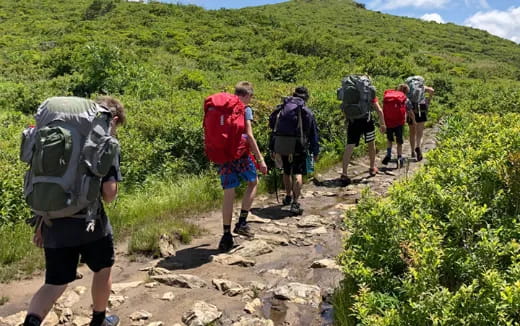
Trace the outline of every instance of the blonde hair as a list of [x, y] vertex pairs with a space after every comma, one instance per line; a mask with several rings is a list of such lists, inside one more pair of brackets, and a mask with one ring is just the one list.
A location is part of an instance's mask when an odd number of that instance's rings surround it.
[[235, 95], [240, 96], [253, 95], [253, 84], [247, 81], [240, 81], [242, 82], [238, 82], [235, 87]]

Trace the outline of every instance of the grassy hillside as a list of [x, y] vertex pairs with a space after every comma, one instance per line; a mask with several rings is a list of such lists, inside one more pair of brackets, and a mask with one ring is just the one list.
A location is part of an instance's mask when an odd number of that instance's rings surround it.
[[[201, 123], [203, 98], [212, 92], [228, 90], [239, 80], [251, 80], [255, 85], [255, 131], [261, 147], [265, 151], [267, 134], [266, 118], [273, 107], [298, 84], [305, 84], [311, 91], [310, 106], [314, 108], [322, 135], [324, 151], [322, 166], [336, 161], [343, 148], [345, 132], [335, 93], [341, 77], [347, 73], [366, 72], [373, 77], [380, 96], [386, 88], [393, 88], [409, 74], [422, 74], [438, 93], [432, 108], [432, 119], [453, 110], [456, 104], [468, 111], [519, 111], [520, 46], [482, 31], [463, 27], [392, 16], [366, 10], [362, 6], [347, 0], [324, 0], [296, 1], [246, 9], [208, 11], [198, 7], [155, 3], [144, 4], [105, 0], [73, 0], [65, 2], [21, 0], [0, 2], [0, 172], [4, 177], [0, 181], [0, 228], [1, 238], [21, 241], [10, 250], [0, 249], [0, 269], [20, 261], [30, 249], [25, 245], [31, 231], [19, 223], [29, 214], [21, 195], [24, 166], [18, 159], [19, 133], [23, 126], [31, 122], [31, 115], [46, 97], [58, 95], [96, 96], [105, 92], [120, 97], [128, 108], [129, 123], [119, 134], [123, 149], [122, 166], [125, 179], [120, 203], [110, 209], [118, 236], [132, 234], [131, 251], [153, 252], [159, 230], [154, 225], [161, 221], [165, 223], [199, 209], [213, 208], [221, 196], [216, 178], [203, 154]], [[167, 233], [192, 234], [193, 228], [180, 219], [166, 226]], [[501, 97], [500, 106], [494, 99]]]

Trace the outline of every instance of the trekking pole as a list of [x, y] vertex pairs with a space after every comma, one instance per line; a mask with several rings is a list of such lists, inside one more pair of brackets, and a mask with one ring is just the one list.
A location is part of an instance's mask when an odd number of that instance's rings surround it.
[[277, 172], [277, 168], [275, 164], [274, 169], [274, 179], [275, 191], [277, 203], [279, 203], [279, 197], [278, 193], [277, 180], [278, 177]]

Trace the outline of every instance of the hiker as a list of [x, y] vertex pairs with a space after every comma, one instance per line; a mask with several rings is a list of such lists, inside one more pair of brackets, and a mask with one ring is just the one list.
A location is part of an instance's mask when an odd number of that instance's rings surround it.
[[44, 248], [46, 269], [45, 276], [45, 284], [33, 295], [23, 326], [39, 326], [65, 290], [68, 284], [77, 278], [77, 268], [80, 257], [94, 273], [91, 290], [93, 299], [91, 326], [118, 326], [119, 318], [115, 315], [105, 316], [111, 288], [111, 271], [115, 258], [112, 228], [103, 206], [102, 200], [107, 203], [112, 202], [116, 197], [118, 190], [117, 183], [122, 180], [119, 165], [119, 144], [115, 137], [116, 128], [125, 122], [125, 110], [120, 101], [108, 96], [103, 96], [94, 101], [76, 97], [55, 97], [48, 99], [40, 106], [36, 115], [36, 127], [31, 127], [25, 130], [21, 158], [31, 165], [24, 191], [28, 204], [37, 216], [35, 233], [33, 239], [34, 245]]
[[239, 186], [242, 178], [247, 182], [247, 188], [243, 197], [239, 218], [234, 228], [234, 233], [250, 237], [254, 235], [247, 223], [247, 219], [257, 188], [258, 177], [255, 162], [250, 154], [251, 150], [254, 155], [259, 169], [263, 174], [267, 174], [267, 167], [253, 134], [252, 124], [253, 120], [253, 112], [249, 104], [253, 96], [253, 85], [249, 82], [243, 81], [236, 84], [234, 95], [226, 93], [218, 93], [206, 98], [204, 106], [205, 113], [204, 118], [205, 146], [206, 154], [211, 161], [217, 163], [222, 187], [224, 191], [224, 195], [222, 212], [223, 218], [223, 235], [219, 243], [218, 249], [223, 252], [229, 251], [234, 245], [231, 229], [235, 188]]
[[422, 147], [422, 138], [424, 129], [424, 125], [427, 120], [427, 113], [432, 98], [434, 94], [434, 88], [424, 85], [424, 78], [420, 76], [411, 76], [406, 79], [406, 83], [410, 89], [407, 95], [413, 105], [413, 109], [407, 120], [409, 127], [409, 138], [411, 149], [411, 157], [415, 157], [417, 161], [421, 161], [423, 158], [421, 147]]
[[340, 178], [340, 186], [346, 186], [352, 182], [346, 173], [353, 153], [354, 148], [358, 146], [362, 134], [368, 146], [368, 150], [370, 166], [368, 171], [370, 176], [375, 176], [379, 170], [375, 165], [376, 150], [375, 139], [376, 135], [375, 128], [375, 124], [372, 115], [373, 109], [377, 112], [379, 119], [380, 130], [383, 134], [386, 130], [383, 113], [375, 93], [376, 91], [368, 76], [356, 75], [349, 75], [342, 79], [342, 86], [338, 89], [337, 96], [342, 102], [341, 107], [346, 119], [347, 137], [347, 142], [343, 156], [342, 164], [343, 168]]
[[286, 195], [283, 201], [284, 205], [290, 205], [290, 212], [296, 215], [300, 215], [304, 212], [300, 207], [299, 199], [303, 180], [303, 175], [307, 175], [307, 163], [308, 159], [318, 160], [319, 151], [319, 136], [316, 121], [311, 110], [305, 105], [309, 98], [309, 93], [306, 87], [300, 86], [295, 89], [292, 96], [284, 98], [283, 103], [277, 106], [270, 116], [269, 121], [269, 126], [272, 131], [270, 144], [270, 148], [274, 161], [282, 161], [283, 175], [283, 181]]
[[386, 128], [387, 144], [386, 154], [382, 161], [382, 165], [387, 165], [391, 159], [393, 142], [395, 140], [397, 144], [397, 164], [398, 168], [404, 166], [404, 157], [402, 156], [403, 134], [403, 130], [407, 115], [413, 114], [412, 112], [413, 106], [411, 102], [407, 97], [409, 90], [408, 84], [400, 84], [396, 90], [387, 90], [384, 92], [383, 103], [383, 111]]

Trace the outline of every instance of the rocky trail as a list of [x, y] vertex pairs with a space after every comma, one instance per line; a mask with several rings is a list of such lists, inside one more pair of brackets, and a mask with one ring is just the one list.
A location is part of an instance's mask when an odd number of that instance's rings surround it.
[[[239, 246], [227, 254], [220, 254], [216, 249], [222, 230], [221, 211], [209, 212], [193, 218], [193, 222], [208, 231], [187, 245], [176, 248], [173, 255], [159, 259], [140, 258], [136, 261], [125, 254], [125, 244], [119, 245], [113, 270], [113, 293], [110, 299], [110, 312], [120, 315], [122, 325], [174, 326], [179, 325], [253, 325], [332, 325], [331, 294], [342, 279], [342, 273], [334, 258], [342, 251], [342, 239], [346, 232], [342, 225], [345, 210], [354, 208], [364, 188], [368, 187], [382, 196], [394, 181], [408, 177], [423, 164], [411, 159], [408, 166], [396, 170], [394, 161], [382, 169], [380, 164], [385, 151], [379, 151], [376, 161], [381, 170], [374, 178], [368, 175], [368, 161], [366, 157], [355, 160], [349, 170], [349, 175], [354, 176], [352, 185], [342, 188], [336, 181], [341, 171], [339, 164], [303, 186], [301, 205], [305, 210], [302, 216], [294, 217], [288, 212], [289, 206], [280, 206], [274, 195], [261, 195], [255, 200], [249, 221], [255, 234], [254, 240], [236, 236], [235, 241]], [[71, 284], [45, 321], [45, 325], [88, 325], [91, 300], [89, 290], [92, 275], [85, 265], [78, 270], [85, 276]], [[0, 296], [8, 297], [9, 301], [0, 307], [0, 325], [14, 326], [22, 323], [30, 298], [43, 282], [43, 274], [33, 279], [0, 284]], [[423, 145], [426, 152], [435, 146], [435, 128], [425, 130]], [[404, 146], [405, 155], [411, 153], [407, 141]]]

